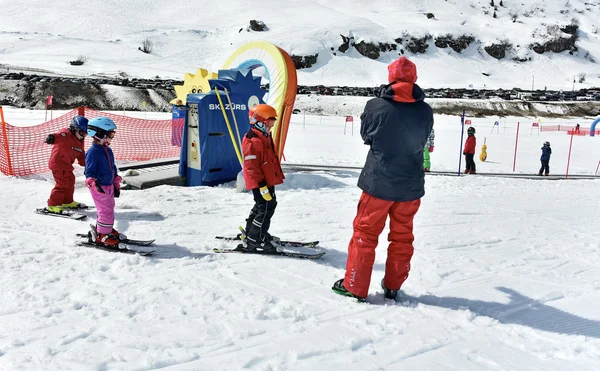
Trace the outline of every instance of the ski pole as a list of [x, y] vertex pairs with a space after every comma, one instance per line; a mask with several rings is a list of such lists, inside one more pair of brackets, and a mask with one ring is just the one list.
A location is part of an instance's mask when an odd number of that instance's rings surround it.
[[243, 163], [242, 157], [238, 148], [230, 123], [222, 100], [218, 89], [215, 85], [215, 90], [217, 98], [221, 107], [221, 110], [227, 126], [233, 146], [241, 166]]
[[228, 101], [233, 118], [234, 123], [236, 131], [238, 142], [239, 147], [241, 148], [242, 143], [241, 140], [238, 126], [232, 102], [228, 93], [228, 90], [225, 88], [224, 90]]

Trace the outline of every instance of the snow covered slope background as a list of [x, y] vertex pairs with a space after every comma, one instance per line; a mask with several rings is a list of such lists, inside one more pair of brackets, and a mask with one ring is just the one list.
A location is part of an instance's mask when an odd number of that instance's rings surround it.
[[[235, 193], [232, 184], [216, 187], [180, 187], [164, 186], [138, 191], [124, 191], [116, 203], [116, 228], [134, 238], [157, 238], [155, 258], [113, 254], [75, 246], [74, 233], [85, 232], [88, 223], [37, 215], [32, 209], [43, 205], [53, 185], [47, 174], [26, 178], [0, 177], [0, 370], [361, 370], [596, 370], [600, 360], [600, 234], [598, 227], [600, 180], [527, 180], [470, 176], [454, 177], [426, 176], [426, 195], [415, 221], [415, 252], [410, 275], [403, 288], [407, 297], [399, 305], [383, 299], [379, 285], [386, 264], [387, 228], [381, 235], [367, 305], [332, 293], [330, 286], [344, 274], [348, 243], [360, 191], [356, 186], [358, 170], [311, 172], [287, 172], [285, 184], [277, 188], [278, 205], [271, 231], [276, 235], [293, 239], [319, 239], [327, 254], [318, 261], [306, 261], [260, 256], [212, 254], [212, 247], [235, 246], [214, 239], [214, 235], [233, 235], [253, 205], [251, 195]], [[293, 116], [286, 151], [289, 162], [331, 165], [363, 165], [366, 149], [356, 132], [343, 134], [343, 117]], [[532, 133], [522, 127], [516, 171], [533, 174], [539, 167], [540, 144], [549, 139], [554, 149], [550, 166], [553, 174], [565, 173], [570, 138], [564, 133]], [[511, 172], [516, 125], [509, 118], [496, 135], [490, 133], [492, 123], [477, 119], [478, 150], [487, 136], [489, 161], [476, 163], [479, 171]], [[432, 161], [433, 170], [456, 170], [459, 152], [460, 126], [456, 117], [436, 116], [436, 141]], [[598, 138], [574, 137], [571, 173], [592, 174], [600, 157]], [[17, 126], [43, 121], [44, 111], [7, 109], [6, 117]], [[91, 203], [79, 166], [75, 199]], [[169, 114], [147, 114], [162, 119]], [[86, 212], [93, 221], [95, 212]]]
[[[69, 75], [115, 75], [150, 78], [155, 77], [182, 79], [184, 72], [194, 72], [199, 67], [217, 71], [238, 46], [255, 39], [267, 40], [298, 56], [318, 55], [316, 63], [310, 68], [299, 70], [299, 83], [305, 85], [330, 85], [373, 86], [386, 81], [386, 65], [402, 51], [418, 65], [421, 84], [425, 87], [524, 88], [572, 89], [574, 80], [576, 89], [600, 85], [598, 66], [600, 59], [599, 27], [600, 5], [596, 0], [505, 0], [501, 1], [417, 0], [350, 0], [339, 2], [320, 0], [293, 1], [283, 0], [270, 2], [231, 0], [225, 2], [172, 0], [167, 2], [158, 0], [115, 2], [102, 0], [49, 2], [41, 0], [22, 2], [0, 0], [0, 65], [11, 68], [41, 69]], [[342, 35], [356, 44], [363, 42], [388, 44], [397, 48], [380, 54], [376, 60], [361, 55], [353, 45], [341, 53]], [[570, 39], [573, 25], [577, 27], [575, 47], [560, 53], [546, 52], [539, 54], [532, 50], [532, 45]], [[466, 49], [456, 52], [450, 47], [438, 47], [435, 39], [449, 35], [454, 39], [473, 36], [473, 40]], [[508, 45], [505, 57], [499, 60], [489, 55], [485, 48], [494, 44]], [[410, 46], [416, 39], [430, 37], [424, 53], [412, 54]], [[269, 29], [260, 33], [249, 29], [250, 20], [262, 21]], [[138, 51], [145, 39], [152, 42], [152, 52], [148, 54]], [[68, 61], [85, 58], [84, 66], [71, 66]]]

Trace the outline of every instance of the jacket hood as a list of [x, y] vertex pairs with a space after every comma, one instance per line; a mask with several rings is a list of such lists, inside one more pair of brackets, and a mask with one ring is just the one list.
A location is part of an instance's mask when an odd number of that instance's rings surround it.
[[389, 84], [381, 86], [377, 92], [377, 96], [381, 98], [388, 99], [400, 102], [411, 103], [418, 101], [422, 101], [425, 99], [425, 95], [422, 89], [416, 84], [411, 83], [407, 82], [394, 82]]

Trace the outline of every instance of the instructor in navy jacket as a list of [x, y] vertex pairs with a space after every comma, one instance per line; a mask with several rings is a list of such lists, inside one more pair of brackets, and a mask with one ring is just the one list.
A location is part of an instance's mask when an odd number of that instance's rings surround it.
[[361, 135], [365, 144], [370, 146], [366, 161], [358, 181], [358, 187], [363, 190], [353, 224], [353, 235], [349, 244], [345, 278], [334, 283], [333, 290], [337, 293], [362, 299], [367, 297], [379, 234], [383, 231], [388, 215], [390, 222], [389, 245], [385, 273], [382, 285], [386, 297], [394, 299], [403, 282], [407, 279], [413, 250], [413, 219], [420, 206], [420, 198], [425, 195], [424, 186], [423, 151], [428, 137], [432, 130], [434, 121], [432, 109], [424, 100], [424, 91], [416, 84], [417, 78], [416, 65], [403, 56], [388, 66], [388, 83], [379, 89], [377, 97], [368, 101], [361, 117]]

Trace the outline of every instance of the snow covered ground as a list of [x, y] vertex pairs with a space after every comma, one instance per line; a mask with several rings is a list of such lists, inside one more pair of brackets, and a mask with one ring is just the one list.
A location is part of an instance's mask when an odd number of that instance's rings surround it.
[[[271, 230], [276, 235], [292, 239], [319, 239], [327, 254], [319, 260], [309, 261], [259, 256], [212, 254], [212, 248], [233, 245], [213, 239], [215, 235], [233, 235], [253, 205], [250, 195], [235, 193], [231, 185], [189, 188], [163, 186], [141, 191], [124, 191], [116, 206], [117, 229], [133, 238], [157, 238], [155, 257], [148, 258], [110, 253], [74, 246], [74, 233], [86, 231], [88, 223], [36, 215], [33, 209], [44, 205], [53, 184], [47, 174], [26, 178], [0, 177], [0, 370], [341, 370], [596, 370], [600, 361], [600, 233], [598, 226], [600, 189], [598, 180], [523, 180], [472, 176], [450, 177], [426, 176], [426, 195], [415, 221], [415, 252], [410, 276], [404, 286], [405, 300], [398, 304], [384, 300], [378, 285], [384, 273], [387, 230], [381, 236], [367, 305], [332, 293], [331, 284], [343, 276], [352, 222], [360, 192], [356, 186], [358, 171], [340, 170], [317, 172], [287, 172], [285, 184], [277, 189], [279, 204]], [[353, 134], [344, 132], [344, 117], [293, 116], [285, 157], [291, 163], [363, 165], [366, 149], [358, 135], [358, 118]], [[474, 119], [479, 149], [487, 136], [488, 162], [476, 161], [479, 171], [512, 172], [516, 119], [508, 118], [498, 134], [490, 134], [494, 118]], [[565, 174], [569, 137], [564, 133], [532, 133], [527, 125], [520, 132], [517, 172], [532, 174], [539, 168], [540, 146], [546, 139], [552, 143], [551, 172]], [[455, 170], [458, 165], [460, 126], [458, 117], [436, 116], [436, 146], [431, 158], [435, 170]], [[570, 173], [592, 174], [600, 157], [599, 138], [574, 137]], [[7, 109], [4, 116], [9, 123], [27, 125], [43, 122], [43, 112]], [[92, 203], [79, 174], [75, 199]]]

